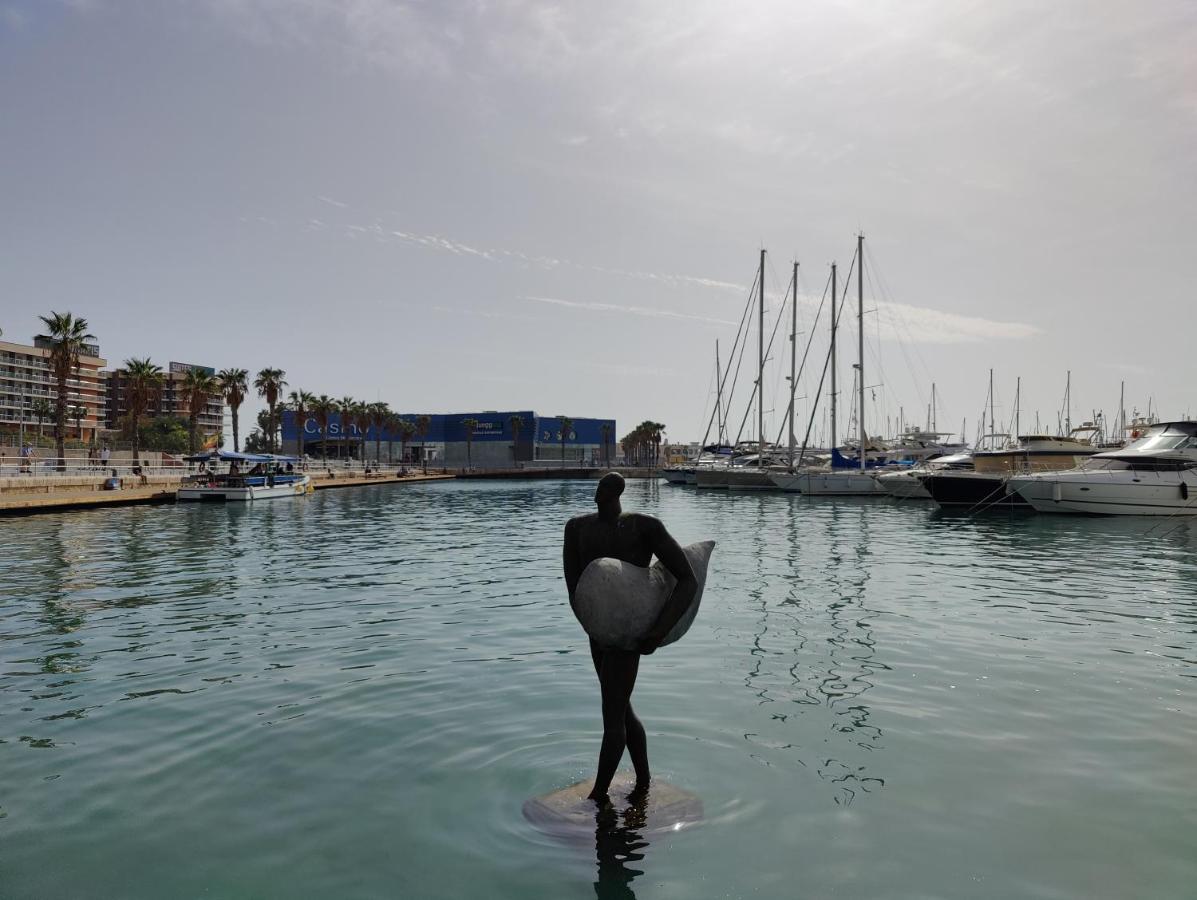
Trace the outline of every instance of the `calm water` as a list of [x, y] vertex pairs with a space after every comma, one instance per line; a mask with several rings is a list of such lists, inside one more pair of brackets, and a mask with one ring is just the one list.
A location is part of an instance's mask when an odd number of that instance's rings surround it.
[[648, 728], [655, 774], [702, 795], [708, 821], [692, 830], [648, 841], [623, 831], [593, 846], [564, 845], [533, 830], [520, 816], [523, 800], [590, 776], [601, 733], [595, 676], [560, 580], [560, 527], [569, 515], [590, 510], [590, 483], [442, 484], [345, 490], [251, 506], [146, 507], [0, 521], [0, 897], [498, 897], [1191, 898], [1197, 895], [1197, 523], [1033, 517], [943, 517], [924, 505], [775, 496], [720, 496], [632, 481], [625, 506], [661, 515], [682, 542], [710, 537], [719, 541], [700, 618], [684, 641], [644, 660], [634, 700]]

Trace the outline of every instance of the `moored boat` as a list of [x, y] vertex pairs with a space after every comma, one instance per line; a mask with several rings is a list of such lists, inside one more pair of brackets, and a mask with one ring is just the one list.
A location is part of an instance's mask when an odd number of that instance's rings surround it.
[[1151, 425], [1140, 437], [1124, 447], [1093, 455], [1082, 466], [1064, 471], [1030, 473], [1010, 477], [1010, 488], [1039, 512], [1108, 515], [1135, 515], [1150, 516], [1197, 515], [1197, 422], [1179, 421]]
[[[311, 479], [307, 474], [293, 471], [298, 458], [266, 454], [253, 454], [224, 451], [213, 452], [187, 457], [187, 461], [200, 463], [201, 471], [187, 477], [181, 484], [176, 496], [178, 501], [241, 502], [303, 495], [310, 489]], [[221, 471], [222, 464], [227, 464], [227, 468]]]

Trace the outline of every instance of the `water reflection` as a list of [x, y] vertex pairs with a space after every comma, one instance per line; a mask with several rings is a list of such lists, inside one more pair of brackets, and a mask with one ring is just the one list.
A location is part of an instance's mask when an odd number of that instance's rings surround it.
[[598, 879], [593, 883], [598, 900], [634, 900], [635, 896], [630, 884], [644, 872], [630, 864], [640, 863], [644, 858], [649, 842], [640, 831], [646, 827], [650, 790], [629, 795], [627, 807], [621, 811], [609, 804], [597, 810], [595, 820], [595, 845]]
[[[754, 560], [747, 596], [758, 614], [747, 657], [752, 662], [743, 679], [759, 705], [794, 703], [798, 709], [770, 708], [768, 719], [744, 737], [762, 749], [751, 756], [766, 765], [773, 765], [770, 751], [785, 751], [835, 788], [834, 802], [844, 806], [884, 785], [884, 778], [871, 773], [856, 751], [874, 752], [882, 748], [882, 729], [872, 722], [872, 711], [862, 698], [874, 686], [873, 675], [890, 667], [878, 660], [873, 621], [878, 612], [866, 604], [870, 565], [870, 516], [877, 508], [860, 503], [829, 503], [822, 511], [825, 521], [817, 532], [809, 528], [807, 501], [796, 497], [780, 508], [773, 498], [757, 497], [752, 526], [747, 531], [749, 557]], [[795, 712], [802, 715], [831, 714], [824, 740], [815, 747], [769, 736], [790, 721]]]

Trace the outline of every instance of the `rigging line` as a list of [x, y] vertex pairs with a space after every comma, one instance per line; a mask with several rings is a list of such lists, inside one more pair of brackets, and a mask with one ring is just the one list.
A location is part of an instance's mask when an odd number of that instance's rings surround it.
[[[824, 383], [830, 364], [832, 352], [832, 345], [830, 342], [819, 381], [819, 385], [814, 397], [798, 460], [795, 464], [795, 471], [800, 466], [805, 454], [809, 443], [809, 439], [815, 416], [819, 408], [819, 400], [822, 396]], [[848, 287], [850, 284], [856, 261], [857, 249], [855, 248], [851, 259], [845, 285], [835, 319], [838, 324], [850, 294]], [[836, 446], [837, 438], [833, 433], [829, 442], [832, 447]], [[830, 285], [830, 273], [827, 280]]]
[[[800, 367], [795, 379], [795, 385], [803, 373], [821, 314], [823, 307], [826, 302], [828, 291], [830, 287], [830, 271], [814, 321], [811, 326], [810, 331]], [[796, 389], [792, 387], [790, 405], [793, 406], [796, 400]], [[789, 406], [785, 414], [786, 422], [782, 427], [783, 432], [788, 425]], [[775, 444], [781, 445], [781, 432]]]
[[[900, 312], [899, 305], [894, 301], [892, 292], [889, 290], [884, 271], [877, 261], [871, 247], [865, 247], [871, 272], [876, 278], [880, 293], [896, 318], [910, 338], [912, 348], [929, 380], [934, 378], [926, 361], [913, 337], [905, 318]], [[912, 376], [915, 376], [914, 367], [907, 362]], [[922, 397], [920, 392], [920, 402]]]
[[[728, 366], [721, 375], [719, 390], [721, 395], [732, 367], [731, 362], [735, 358], [737, 348], [741, 343], [741, 337], [747, 334], [745, 328], [751, 308], [755, 291], [760, 273], [758, 271], [749, 289], [741, 319], [728, 361]], [[729, 392], [723, 396], [727, 398], [724, 404], [724, 409], [728, 409], [738, 376], [739, 367], [737, 362], [736, 374]], [[702, 446], [707, 446], [711, 426], [714, 420], [715, 411], [713, 408], [704, 437]], [[743, 355], [743, 346], [740, 350], [741, 360]], [[746, 335], [742, 344], [747, 345]]]
[[[765, 360], [769, 358], [779, 326], [786, 309], [784, 301], [783, 301], [774, 324], [770, 337], [765, 350]], [[753, 400], [755, 399], [757, 390], [763, 390], [763, 385], [759, 384], [759, 378], [757, 383], [754, 387], [753, 393], [749, 400], [737, 437], [736, 443], [738, 444], [749, 414], [752, 410]], [[763, 440], [763, 435], [758, 435], [758, 440]]]

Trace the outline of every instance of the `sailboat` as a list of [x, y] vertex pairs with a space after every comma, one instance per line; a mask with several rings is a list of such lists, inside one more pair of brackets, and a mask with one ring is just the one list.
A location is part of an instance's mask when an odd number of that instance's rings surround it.
[[[845, 457], [833, 446], [830, 466], [773, 474], [772, 479], [777, 486], [787, 491], [815, 495], [859, 496], [883, 496], [887, 493], [875, 480], [869, 470], [883, 463], [882, 448], [871, 442], [865, 426], [864, 334], [863, 325], [863, 245], [864, 237], [861, 233], [857, 238], [858, 323], [858, 361], [857, 366], [858, 414], [859, 431], [856, 458]], [[837, 332], [836, 291], [835, 276], [833, 267], [832, 290], [832, 349], [830, 355], [832, 363], [832, 435], [835, 436], [835, 353], [834, 346]]]

